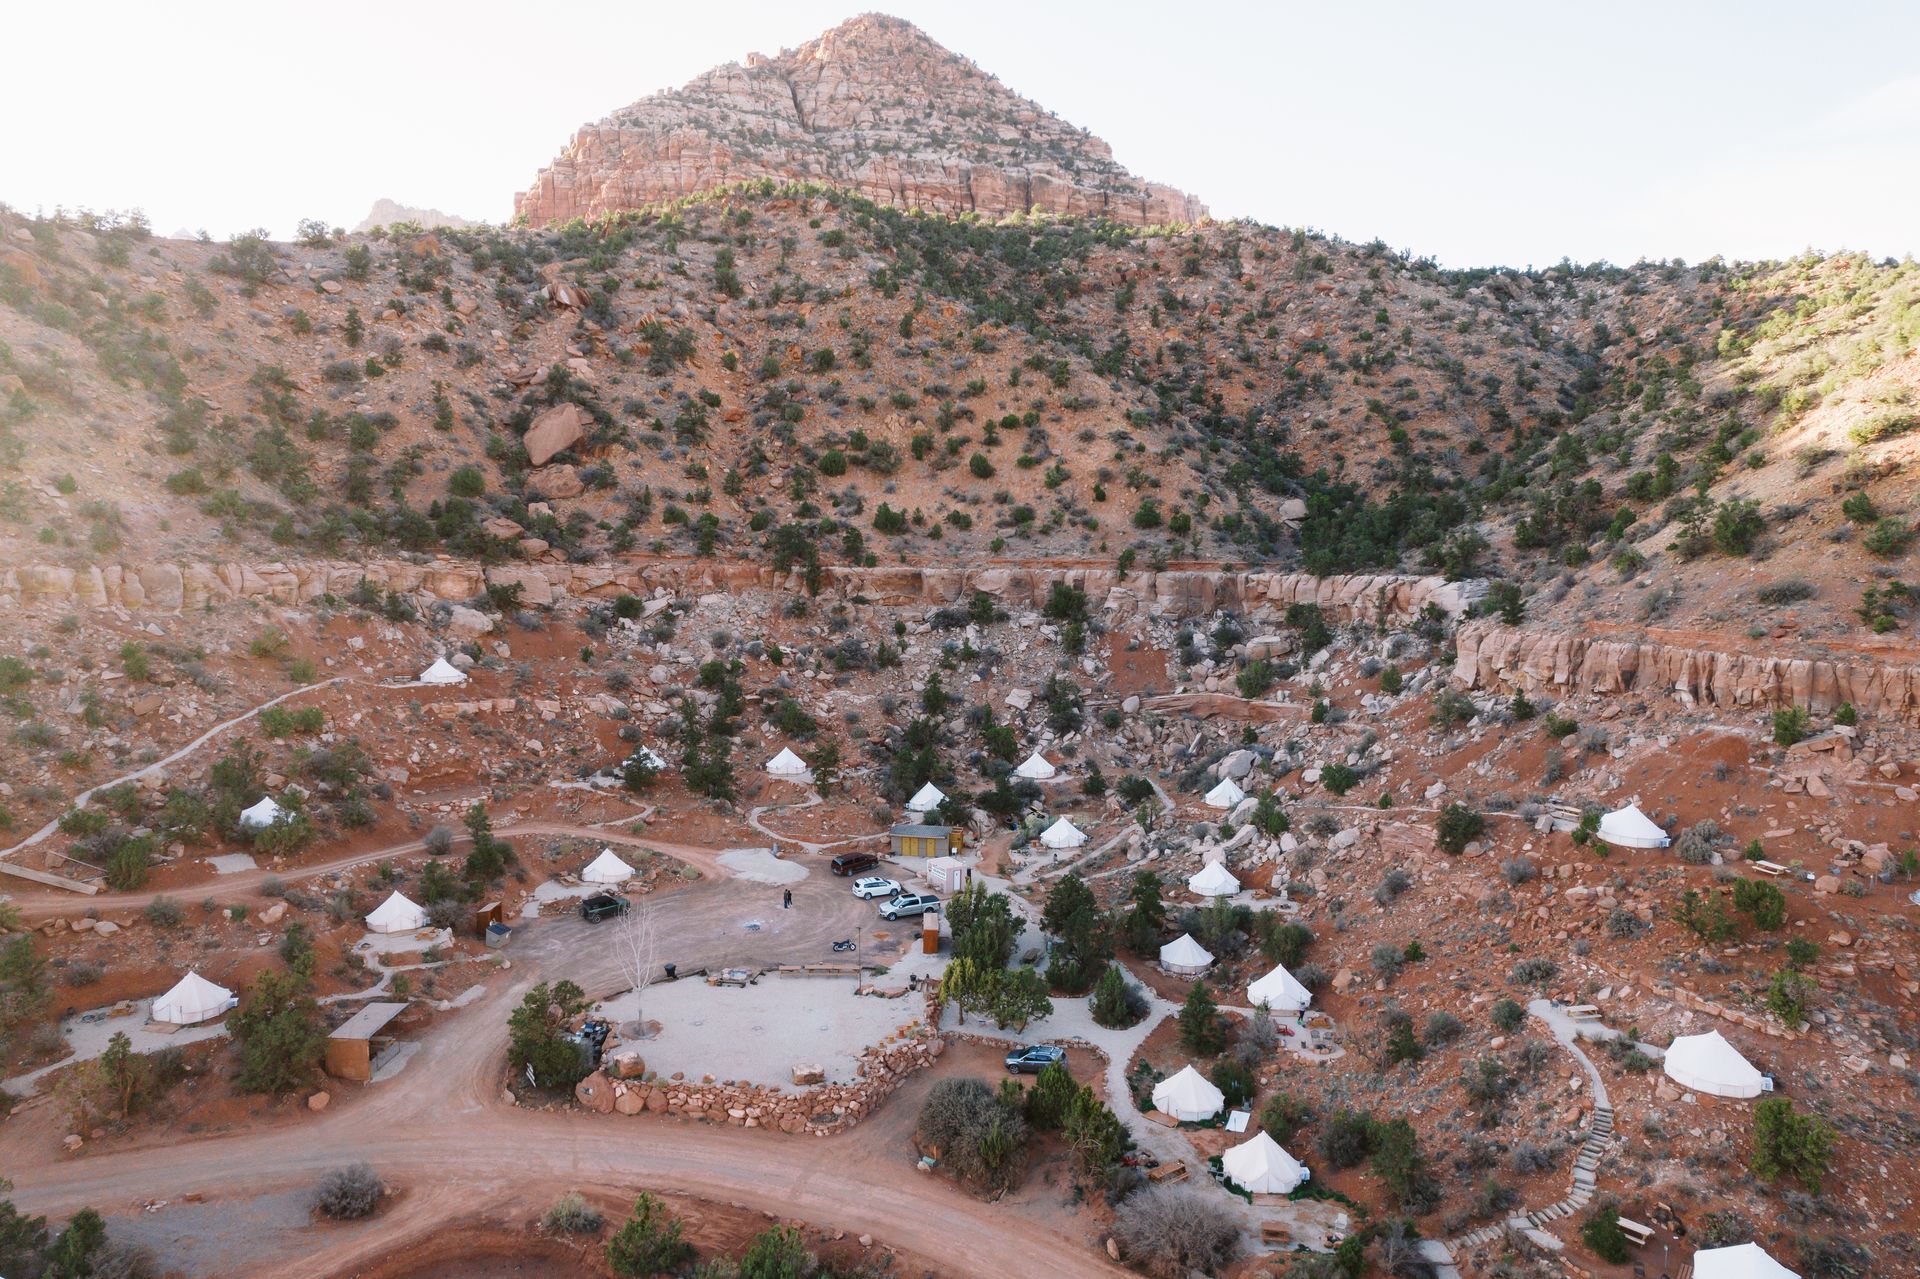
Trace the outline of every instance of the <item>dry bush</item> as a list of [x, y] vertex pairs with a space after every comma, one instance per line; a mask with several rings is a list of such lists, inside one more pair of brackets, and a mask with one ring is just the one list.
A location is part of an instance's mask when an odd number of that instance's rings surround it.
[[1241, 1229], [1234, 1215], [1216, 1193], [1204, 1193], [1199, 1188], [1161, 1185], [1141, 1189], [1119, 1203], [1113, 1233], [1130, 1265], [1157, 1279], [1183, 1279], [1191, 1272], [1214, 1274], [1223, 1272], [1240, 1251]]
[[362, 1162], [328, 1172], [316, 1187], [314, 1206], [320, 1213], [334, 1220], [355, 1220], [372, 1215], [385, 1189], [383, 1181], [368, 1163]]

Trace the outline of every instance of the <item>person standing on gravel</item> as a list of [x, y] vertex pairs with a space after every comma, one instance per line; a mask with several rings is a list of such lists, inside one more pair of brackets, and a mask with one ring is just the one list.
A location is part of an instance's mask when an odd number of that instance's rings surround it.
[[793, 894], [790, 888], [783, 891], [783, 909], [787, 909], [791, 907]]

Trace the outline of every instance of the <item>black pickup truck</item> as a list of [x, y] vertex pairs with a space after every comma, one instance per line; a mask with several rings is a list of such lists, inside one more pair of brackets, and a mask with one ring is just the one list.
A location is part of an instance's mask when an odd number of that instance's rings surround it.
[[581, 902], [580, 911], [581, 917], [590, 924], [595, 924], [609, 918], [616, 918], [627, 913], [630, 908], [630, 902], [622, 896], [611, 893], [601, 893], [587, 897]]

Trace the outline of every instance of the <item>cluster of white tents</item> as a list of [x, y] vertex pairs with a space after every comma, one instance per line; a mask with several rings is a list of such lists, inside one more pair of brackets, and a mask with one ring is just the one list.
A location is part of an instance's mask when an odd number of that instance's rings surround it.
[[1663, 1071], [1668, 1077], [1689, 1090], [1726, 1098], [1751, 1099], [1771, 1089], [1768, 1079], [1716, 1030], [1699, 1034], [1676, 1037], [1664, 1054]]
[[581, 871], [582, 882], [593, 884], [621, 884], [634, 877], [635, 869], [613, 852], [612, 848], [603, 848], [597, 857]]
[[[1251, 1194], [1288, 1194], [1309, 1177], [1308, 1170], [1284, 1150], [1273, 1138], [1263, 1131], [1222, 1154], [1224, 1174]], [[1155, 1085], [1151, 1093], [1154, 1109], [1180, 1122], [1204, 1122], [1218, 1115], [1226, 1103], [1222, 1091], [1190, 1064]]]
[[1184, 933], [1160, 948], [1159, 961], [1165, 971], [1178, 975], [1196, 975], [1202, 973], [1211, 965], [1215, 957], [1188, 934]]
[[428, 923], [426, 912], [418, 905], [396, 890], [378, 907], [364, 918], [370, 932], [385, 934], [393, 934], [417, 931], [426, 927]]
[[195, 971], [191, 970], [169, 990], [152, 1001], [150, 1014], [153, 1021], [176, 1026], [191, 1026], [220, 1017], [236, 1006], [238, 1001], [233, 992], [202, 977]]

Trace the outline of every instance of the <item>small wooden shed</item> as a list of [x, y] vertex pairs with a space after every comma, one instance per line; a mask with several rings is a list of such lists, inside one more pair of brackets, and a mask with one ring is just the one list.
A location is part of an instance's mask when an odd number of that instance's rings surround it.
[[963, 837], [958, 828], [944, 825], [916, 824], [895, 825], [889, 833], [893, 857], [939, 857], [958, 850], [963, 846]]
[[326, 1044], [325, 1067], [328, 1074], [341, 1079], [363, 1082], [371, 1081], [376, 1062], [393, 1043], [392, 1036], [380, 1033], [409, 1006], [404, 1002], [371, 1002], [331, 1033]]

